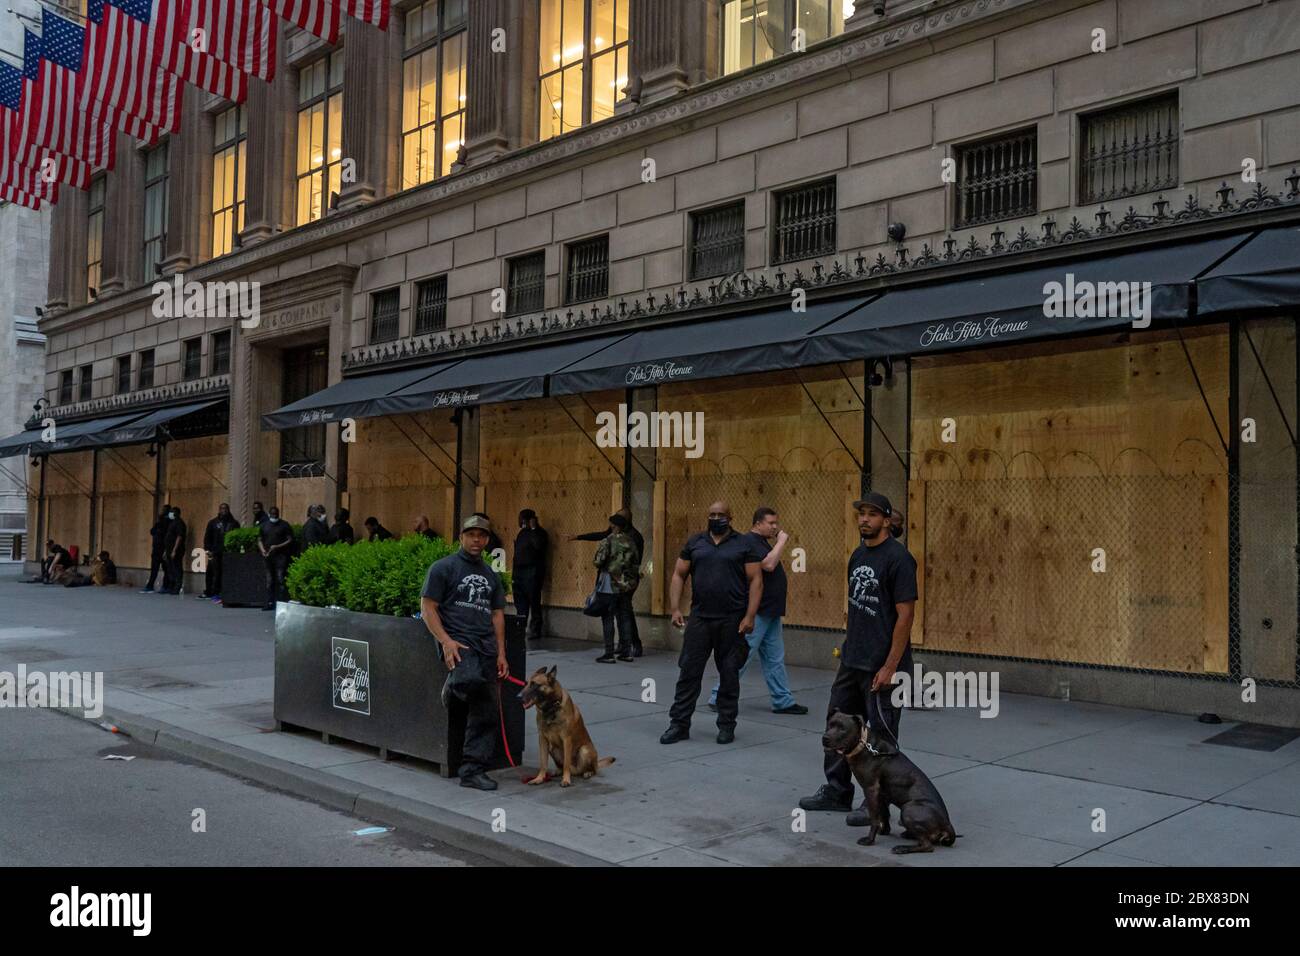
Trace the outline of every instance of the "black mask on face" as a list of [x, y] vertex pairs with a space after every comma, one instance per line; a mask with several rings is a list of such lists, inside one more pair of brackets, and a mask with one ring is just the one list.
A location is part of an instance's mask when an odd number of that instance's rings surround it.
[[708, 526], [709, 530], [712, 534], [719, 535], [725, 534], [729, 528], [729, 518], [714, 518], [710, 517], [708, 521]]

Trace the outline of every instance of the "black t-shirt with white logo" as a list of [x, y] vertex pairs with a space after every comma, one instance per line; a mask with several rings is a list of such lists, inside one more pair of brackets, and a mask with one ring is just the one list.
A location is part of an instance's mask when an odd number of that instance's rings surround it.
[[[888, 538], [874, 547], [863, 543], [853, 552], [848, 565], [848, 619], [846, 637], [840, 653], [843, 666], [874, 672], [882, 666], [888, 657], [898, 616], [897, 603], [917, 600], [916, 562], [904, 546], [895, 539]], [[912, 667], [910, 642], [898, 665], [899, 671], [910, 671]]]
[[462, 550], [438, 560], [429, 568], [422, 595], [437, 603], [439, 618], [449, 637], [483, 654], [495, 657], [497, 650], [492, 615], [494, 610], [504, 609], [506, 602], [505, 590], [498, 576], [482, 558], [472, 559]]
[[761, 562], [764, 556], [758, 549], [750, 535], [737, 533], [733, 530], [716, 545], [708, 532], [701, 532], [691, 537], [680, 553], [681, 559], [691, 562], [692, 596], [691, 617], [706, 618], [743, 617], [748, 605], [749, 587], [745, 564]]
[[[786, 612], [787, 580], [783, 566], [779, 560], [774, 571], [763, 570], [763, 591], [757, 615], [767, 618], [783, 617]], [[746, 535], [753, 540], [757, 552], [766, 560], [772, 549], [771, 543], [761, 535], [751, 531]]]

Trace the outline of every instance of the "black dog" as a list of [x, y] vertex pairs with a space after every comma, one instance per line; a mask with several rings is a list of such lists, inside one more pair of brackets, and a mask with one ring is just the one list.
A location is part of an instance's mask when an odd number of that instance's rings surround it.
[[901, 753], [888, 734], [857, 715], [843, 713], [837, 710], [829, 717], [822, 746], [845, 757], [865, 794], [871, 823], [869, 833], [857, 841], [859, 845], [872, 846], [878, 833], [890, 834], [889, 808], [891, 804], [900, 808], [904, 837], [916, 840], [915, 844], [894, 846], [893, 853], [932, 852], [935, 843], [951, 847], [957, 837], [942, 798], [931, 781], [911, 760]]

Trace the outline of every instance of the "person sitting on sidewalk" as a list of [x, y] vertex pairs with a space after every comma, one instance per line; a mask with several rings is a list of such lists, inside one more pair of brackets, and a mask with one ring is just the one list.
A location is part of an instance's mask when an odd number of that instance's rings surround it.
[[105, 550], [100, 552], [91, 564], [91, 581], [96, 586], [103, 587], [117, 585], [117, 567], [111, 559], [109, 552]]
[[[763, 573], [763, 590], [754, 629], [748, 638], [750, 653], [738, 674], [742, 678], [754, 654], [758, 656], [771, 699], [773, 713], [785, 715], [803, 715], [808, 713], [808, 708], [797, 703], [790, 691], [784, 660], [782, 618], [786, 610], [787, 580], [780, 558], [789, 536], [779, 525], [777, 513], [771, 507], [760, 507], [755, 511], [753, 525], [748, 535], [760, 553], [765, 555], [761, 565]], [[710, 695], [709, 706], [715, 713], [719, 686], [715, 684]]]
[[443, 691], [444, 707], [453, 695], [468, 708], [460, 774], [461, 786], [488, 791], [497, 790], [497, 782], [487, 776], [495, 750], [498, 728], [500, 680], [509, 673], [505, 650], [505, 590], [501, 580], [483, 555], [491, 534], [490, 520], [475, 513], [462, 522], [461, 549], [435, 562], [429, 569], [421, 597], [421, 616], [429, 632], [438, 642], [440, 655], [449, 671]]
[[67, 577], [75, 574], [75, 560], [69, 551], [51, 539], [46, 541], [47, 549], [47, 557], [44, 563], [39, 581], [48, 584], [60, 584], [65, 583]]

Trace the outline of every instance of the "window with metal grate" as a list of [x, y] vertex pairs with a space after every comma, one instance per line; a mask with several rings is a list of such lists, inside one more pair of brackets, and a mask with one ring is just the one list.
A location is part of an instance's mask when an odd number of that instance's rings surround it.
[[79, 375], [79, 388], [78, 401], [83, 402], [90, 401], [92, 397], [93, 383], [93, 365], [85, 365], [80, 368]]
[[392, 341], [398, 337], [399, 325], [400, 290], [395, 288], [372, 294], [370, 343], [378, 343]]
[[182, 377], [186, 381], [190, 381], [201, 377], [201, 339], [196, 338], [185, 341], [184, 346]]
[[1080, 202], [1085, 205], [1179, 186], [1179, 118], [1177, 93], [1173, 93], [1081, 117]]
[[958, 175], [957, 190], [956, 229], [1035, 214], [1037, 210], [1037, 131], [1032, 129], [959, 147], [955, 150]]
[[567, 265], [565, 303], [570, 304], [594, 300], [606, 297], [608, 293], [609, 251], [608, 234], [569, 245], [567, 251]]
[[694, 280], [736, 273], [744, 269], [745, 210], [743, 201], [691, 214], [690, 278]]
[[65, 370], [60, 373], [60, 379], [58, 397], [59, 405], [67, 405], [72, 402], [73, 392], [73, 370]]
[[443, 275], [416, 284], [416, 312], [413, 335], [421, 335], [444, 330], [446, 326], [447, 300], [447, 277]]
[[231, 331], [220, 331], [212, 334], [210, 343], [211, 351], [211, 370], [210, 374], [215, 375], [229, 374], [230, 367]]
[[131, 383], [132, 361], [130, 356], [122, 356], [117, 359], [117, 367], [116, 390], [118, 394], [124, 394], [131, 391]]
[[144, 389], [154, 388], [155, 353], [153, 349], [148, 349], [140, 352], [140, 364], [138, 374], [138, 389]]
[[836, 250], [836, 179], [830, 178], [776, 194], [775, 201], [776, 213], [772, 262], [777, 264], [833, 254]]
[[508, 281], [507, 314], [516, 315], [543, 311], [545, 299], [545, 253], [540, 251], [508, 260]]

